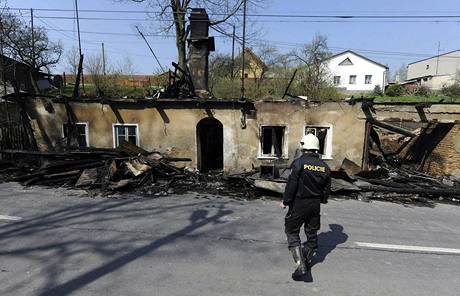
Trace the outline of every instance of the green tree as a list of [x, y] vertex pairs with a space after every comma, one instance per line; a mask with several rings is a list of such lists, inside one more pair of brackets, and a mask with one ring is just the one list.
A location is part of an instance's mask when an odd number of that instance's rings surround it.
[[306, 96], [311, 99], [324, 99], [324, 93], [330, 95], [331, 87], [329, 79], [327, 64], [326, 60], [331, 55], [327, 43], [327, 37], [323, 35], [316, 35], [311, 42], [306, 45], [294, 54], [297, 59], [301, 61], [298, 73], [297, 82], [299, 88], [303, 93], [301, 94]]

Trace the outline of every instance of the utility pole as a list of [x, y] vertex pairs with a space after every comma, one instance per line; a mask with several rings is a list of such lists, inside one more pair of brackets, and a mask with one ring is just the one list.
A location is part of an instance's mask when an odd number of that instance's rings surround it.
[[[2, 73], [2, 79], [3, 87], [4, 91], [3, 92], [4, 96], [8, 95], [7, 94], [6, 71], [5, 69], [6, 65], [4, 58], [4, 52], [3, 33], [4, 35], [3, 28], [3, 20], [0, 13], [0, 56], [1, 54], [0, 61], [0, 65]], [[11, 121], [10, 123], [10, 118], [8, 104], [5, 97], [6, 104], [5, 105], [5, 106], [7, 122], [7, 126], [10, 127]]]
[[[77, 24], [78, 40], [79, 48], [80, 60], [82, 56], [81, 44], [80, 33], [79, 19], [78, 8], [78, 4], [77, 0], [75, 0], [75, 2], [76, 18]], [[84, 80], [83, 65], [82, 68], [81, 75], [82, 87], [84, 91], [85, 89]]]
[[436, 66], [436, 75], [438, 75], [439, 60], [440, 50], [440, 42], [439, 40], [438, 45], [437, 57]]
[[4, 55], [3, 46], [4, 48], [3, 39], [3, 21], [1, 15], [0, 16], [0, 56], [1, 54], [0, 61], [0, 65], [2, 72], [2, 82], [3, 84], [4, 94], [6, 97], [7, 93], [6, 77], [5, 72], [6, 74], [5, 67]]
[[234, 75], [234, 59], [235, 43], [235, 25], [233, 25], [232, 42], [232, 55], [231, 72], [231, 77], [233, 81]]
[[140, 30], [138, 26], [135, 26], [137, 30], [140, 35], [144, 40], [149, 48], [156, 61], [163, 72], [167, 72], [166, 71], [163, 67], [159, 61], [152, 48], [148, 42], [144, 35]]
[[30, 11], [31, 17], [31, 43], [32, 57], [31, 55], [32, 61], [32, 66], [34, 72], [35, 70], [35, 43], [34, 26], [34, 19], [33, 10], [31, 7]]
[[246, 32], [246, 18], [247, 4], [247, 0], [244, 0], [243, 5], [243, 31], [242, 50], [242, 67], [241, 86], [241, 100], [245, 100], [245, 52]]
[[103, 74], [105, 77], [106, 73], [106, 66], [105, 55], [104, 44], [102, 41], [102, 55], [103, 65], [102, 63], [103, 69]]

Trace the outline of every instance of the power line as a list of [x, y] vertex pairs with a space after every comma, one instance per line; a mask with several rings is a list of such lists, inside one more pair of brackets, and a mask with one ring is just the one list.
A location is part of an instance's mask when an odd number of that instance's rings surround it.
[[[88, 43], [93, 43], [91, 44], [86, 44], [86, 46], [97, 46], [99, 49], [100, 43], [100, 41], [98, 40], [81, 39], [83, 42]], [[47, 29], [54, 31], [60, 32], [64, 30], [56, 29], [55, 28], [55, 27], [48, 23], [40, 19], [38, 19], [42, 22], [47, 26]], [[109, 50], [105, 50], [108, 52], [117, 54], [121, 55], [125, 55], [128, 54], [120, 51]], [[69, 40], [76, 41], [76, 37], [73, 37], [63, 33], [60, 33]], [[130, 53], [130, 55], [142, 57], [149, 57], [151, 56], [132, 53]], [[171, 57], [160, 57], [160, 58], [164, 59], [168, 59]], [[106, 40], [106, 43], [117, 43], [115, 42], [109, 41], [107, 42]], [[84, 30], [80, 32], [84, 33]], [[87, 49], [83, 47], [83, 49], [87, 50]], [[54, 28], [55, 29], [50, 29], [50, 28]], [[68, 31], [70, 30], [66, 30], [64, 31]], [[90, 50], [93, 51], [94, 53], [94, 50]]]
[[[112, 32], [92, 31], [81, 31], [81, 33], [89, 34], [102, 35], [124, 36], [128, 36], [139, 37], [139, 34], [129, 33]], [[147, 37], [160, 37], [171, 38], [175, 38], [175, 36], [173, 35], [150, 34], [143, 34]], [[53, 31], [62, 32], [74, 32], [71, 30], [61, 29], [52, 28], [49, 30]]]
[[[449, 20], [444, 20], [441, 18], [435, 18], [419, 19], [415, 18], [398, 20], [382, 18], [371, 18], [367, 20], [356, 20], [357, 17], [337, 17], [333, 19], [325, 20], [312, 19], [308, 20], [296, 19], [284, 19], [279, 20], [275, 19], [269, 20], [265, 19], [257, 20], [257, 22], [264, 23], [342, 23], [340, 24], [347, 23], [460, 23], [460, 16], [453, 16], [449, 18], [448, 16]], [[152, 22], [152, 19], [144, 18], [114, 18], [92, 17], [80, 17], [79, 20], [96, 21], [121, 21], [144, 22]], [[39, 16], [35, 16], [44, 19], [74, 20], [77, 18], [73, 16], [45, 16], [41, 15]], [[169, 20], [173, 22], [173, 19]]]
[[[386, 51], [371, 49], [338, 47], [330, 46], [329, 49], [338, 51], [345, 50], [352, 50], [364, 53], [371, 55], [388, 57], [389, 56], [393, 57], [416, 58], [424, 58], [429, 57], [434, 55], [431, 53], [420, 53], [408, 52]], [[305, 45], [305, 43], [279, 41], [275, 40], [263, 39], [256, 39], [256, 41], [263, 42], [268, 42], [276, 44], [280, 46], [284, 45], [290, 47], [299, 47]], [[126, 36], [130, 36], [137, 37], [139, 34], [127, 33], [112, 32], [92, 31], [81, 31], [82, 33], [89, 34], [105, 35]], [[44, 23], [48, 25], [51, 29], [49, 30], [60, 32], [70, 32], [71, 30], [58, 29], [43, 20], [39, 19]], [[175, 38], [174, 35], [145, 34], [145, 36], [158, 37]], [[96, 40], [82, 39], [86, 42], [90, 42], [95, 44], [99, 44], [101, 42]], [[458, 57], [445, 56], [440, 58], [454, 58], [458, 59]], [[63, 35], [72, 40], [76, 39], [65, 34]], [[225, 38], [229, 36], [221, 35], [223, 36], [215, 36]], [[106, 43], [117, 43], [109, 41]], [[150, 56], [142, 55], [145, 57], [149, 57]]]
[[[310, 14], [288, 13], [248, 13], [247, 17], [264, 17], [287, 18], [293, 17], [296, 18], [377, 18], [394, 19], [417, 18], [460, 18], [460, 14], [455, 15], [437, 14], [436, 15], [430, 14], [417, 14], [419, 15], [411, 14], [396, 14], [388, 15], [370, 14], [366, 15], [352, 14]], [[137, 14], [160, 13], [162, 11], [140, 10], [99, 10], [88, 9], [84, 10], [79, 10], [80, 12], [95, 13], [130, 13]], [[37, 11], [62, 12], [72, 12], [72, 9], [43, 8], [33, 8]], [[10, 8], [10, 10], [14, 10], [21, 11], [30, 10], [30, 8]], [[208, 13], [209, 15], [224, 16], [229, 15], [225, 13]], [[243, 16], [243, 13], [236, 13], [235, 16]], [[180, 13], [185, 14], [185, 12], [173, 12], [176, 13]], [[365, 11], [369, 13], [373, 11]], [[413, 11], [419, 13], [419, 11]], [[452, 14], [452, 11], [448, 12]]]
[[258, 20], [258, 22], [265, 23], [342, 23], [340, 24], [347, 23], [459, 23], [460, 19], [456, 20], [366, 20], [310, 20]]

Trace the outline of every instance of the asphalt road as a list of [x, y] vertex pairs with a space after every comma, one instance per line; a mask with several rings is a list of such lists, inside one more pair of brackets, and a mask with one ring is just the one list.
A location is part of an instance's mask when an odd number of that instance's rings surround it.
[[0, 184], [0, 295], [268, 295], [418, 295], [458, 295], [460, 288], [460, 207], [439, 204], [434, 207], [410, 207], [392, 203], [374, 202], [368, 203], [351, 200], [331, 200], [323, 209], [319, 254], [311, 273], [303, 282], [293, 282], [290, 277], [293, 267], [283, 231], [283, 220], [285, 212], [277, 207], [278, 202], [268, 200], [240, 201], [222, 197], [199, 194], [176, 195], [152, 199], [134, 197], [113, 199], [87, 197], [84, 192], [60, 189], [24, 188], [16, 183]]

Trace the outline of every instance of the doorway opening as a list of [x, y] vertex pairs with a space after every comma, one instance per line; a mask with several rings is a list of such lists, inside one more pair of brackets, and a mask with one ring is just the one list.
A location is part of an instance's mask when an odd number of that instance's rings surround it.
[[199, 171], [205, 173], [210, 171], [223, 170], [223, 126], [220, 121], [211, 117], [201, 119], [197, 125], [197, 149], [198, 167]]

